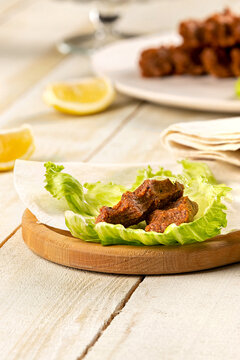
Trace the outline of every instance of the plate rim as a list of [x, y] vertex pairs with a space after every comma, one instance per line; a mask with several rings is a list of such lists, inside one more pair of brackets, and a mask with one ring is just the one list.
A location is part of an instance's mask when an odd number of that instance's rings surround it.
[[[225, 113], [240, 114], [240, 101], [234, 100], [212, 99], [209, 100], [207, 97], [199, 97], [193, 98], [189, 96], [186, 96], [166, 94], [162, 92], [157, 93], [149, 90], [139, 89], [134, 86], [129, 85], [120, 80], [113, 77], [100, 68], [98, 64], [98, 58], [114, 48], [127, 44], [135, 43], [141, 41], [156, 41], [157, 38], [160, 45], [167, 38], [176, 39], [176, 42], [179, 38], [179, 35], [175, 32], [167, 32], [159, 34], [154, 34], [137, 37], [133, 39], [127, 39], [118, 41], [104, 46], [91, 55], [90, 59], [93, 70], [97, 75], [110, 77], [109, 78], [113, 81], [116, 88], [120, 93], [142, 100], [146, 100], [158, 104], [180, 108], [189, 109], [219, 113]], [[211, 77], [210, 75], [204, 75]], [[234, 94], [234, 88], [233, 90], [233, 96]]]

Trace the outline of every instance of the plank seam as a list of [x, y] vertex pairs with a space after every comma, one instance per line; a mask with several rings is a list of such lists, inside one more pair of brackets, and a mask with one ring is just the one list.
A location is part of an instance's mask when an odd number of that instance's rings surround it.
[[145, 276], [141, 276], [138, 280], [132, 287], [128, 292], [121, 302], [117, 305], [115, 309], [108, 319], [107, 319], [94, 337], [90, 342], [85, 348], [82, 353], [76, 360], [83, 360], [89, 352], [94, 346], [112, 322], [120, 313], [124, 308], [130, 299], [133, 294], [137, 289], [143, 280], [144, 280]]
[[123, 120], [111, 134], [109, 134], [107, 138], [101, 143], [83, 160], [83, 162], [87, 162], [90, 160], [104, 148], [118, 133], [135, 115], [139, 112], [144, 102], [139, 102], [132, 112], [128, 115]]
[[15, 235], [16, 232], [20, 229], [21, 225], [22, 224], [18, 225], [5, 239], [0, 243], [0, 248], [4, 246], [4, 245], [11, 237]]
[[[53, 45], [38, 57], [34, 61], [31, 65], [27, 67], [19, 73], [15, 75], [15, 88], [12, 88], [5, 96], [5, 102], [2, 104], [0, 104], [0, 113], [4, 113], [6, 111], [12, 106], [13, 106], [14, 102], [18, 101], [25, 96], [26, 96], [31, 89], [33, 87], [43, 78], [45, 78], [52, 72], [55, 67], [59, 66], [62, 61], [68, 58], [68, 55], [63, 55], [57, 52]], [[16, 78], [20, 77], [26, 77], [27, 73], [30, 79], [23, 84], [25, 85], [19, 86], [22, 81]], [[45, 68], [38, 73], [35, 70], [40, 68], [40, 62], [44, 65], [43, 68]], [[14, 81], [14, 79], [9, 78], [9, 81]], [[54, 55], [54, 59], [50, 58]]]
[[[127, 116], [126, 117], [112, 133], [96, 148], [95, 148], [91, 154], [84, 159], [83, 158], [83, 162], [87, 162], [95, 155], [105, 147], [110, 141], [113, 137], [117, 135], [118, 131], [120, 131], [124, 126], [126, 124], [130, 121], [135, 114], [139, 111], [142, 106], [142, 104], [145, 102], [141, 102], [137, 104], [137, 105], [131, 113]], [[0, 248], [12, 237], [21, 226], [21, 223], [17, 228], [10, 233], [0, 244]]]

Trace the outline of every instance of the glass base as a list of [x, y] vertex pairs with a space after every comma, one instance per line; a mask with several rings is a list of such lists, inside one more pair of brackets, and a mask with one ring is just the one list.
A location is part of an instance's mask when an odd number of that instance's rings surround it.
[[79, 52], [80, 53], [91, 53], [98, 49], [98, 48], [115, 41], [121, 39], [125, 39], [135, 37], [139, 35], [135, 34], [128, 34], [113, 31], [115, 32], [110, 34], [96, 33], [98, 32], [87, 34], [77, 35], [64, 39], [57, 44], [57, 48], [60, 53], [64, 54], [75, 53]]

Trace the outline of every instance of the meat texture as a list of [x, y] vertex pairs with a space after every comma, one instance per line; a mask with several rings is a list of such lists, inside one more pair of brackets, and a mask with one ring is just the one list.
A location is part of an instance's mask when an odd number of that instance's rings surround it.
[[163, 233], [168, 226], [173, 223], [179, 225], [183, 223], [191, 222], [198, 211], [198, 207], [197, 203], [192, 201], [186, 196], [180, 198], [176, 201], [167, 206], [164, 210], [156, 210], [151, 213], [148, 217], [147, 221], [148, 225], [146, 226], [145, 231], [153, 231]]
[[227, 49], [218, 48], [218, 49], [209, 48], [205, 48], [202, 52], [201, 54], [201, 58], [204, 65], [208, 73], [214, 76], [223, 78], [225, 77], [229, 77], [233, 76], [233, 73], [231, 63], [230, 51]]
[[171, 47], [171, 55], [172, 61], [174, 65], [174, 73], [177, 75], [187, 74], [192, 75], [201, 75], [206, 73], [206, 70], [200, 56], [202, 51], [202, 49], [195, 48], [193, 49], [187, 49], [182, 46], [178, 46], [180, 47]]
[[174, 65], [171, 56], [170, 47], [167, 47], [163, 46], [161, 47], [148, 49], [142, 52], [139, 62], [142, 73], [143, 76], [148, 77], [158, 77], [170, 75], [174, 73]]
[[201, 49], [192, 49], [188, 50], [181, 46], [176, 47], [172, 46], [161, 46], [163, 47], [149, 49], [142, 52], [139, 62], [142, 76], [147, 77], [159, 77], [171, 75], [175, 74], [176, 75], [188, 74], [193, 75], [200, 75], [206, 72], [202, 61], [200, 56], [201, 54]]
[[179, 34], [182, 36], [185, 47], [202, 47], [206, 46], [221, 47], [227, 47], [234, 46], [239, 43], [240, 39], [240, 17], [234, 14], [231, 10], [227, 8], [221, 13], [216, 13], [202, 21], [196, 20], [189, 20], [181, 22], [179, 26]]
[[240, 75], [240, 48], [233, 48], [230, 53], [231, 61], [231, 69], [234, 76], [239, 77]]
[[181, 22], [179, 26], [179, 32], [182, 37], [182, 44], [177, 46], [162, 46], [145, 50], [141, 54], [139, 61], [140, 68], [142, 76], [147, 77], [157, 77], [186, 74], [191, 75], [198, 75], [209, 74], [219, 78], [240, 76], [240, 16], [235, 15], [228, 9], [220, 13], [214, 14], [203, 21], [195, 20], [189, 20]]
[[96, 219], [96, 223], [101, 222], [105, 222], [115, 224], [121, 224], [126, 227], [137, 224], [145, 219], [153, 210], [163, 208], [171, 202], [176, 200], [183, 195], [183, 185], [177, 182], [173, 183], [168, 179], [162, 180], [162, 181], [147, 179], [133, 192], [128, 191], [123, 194], [119, 203], [112, 207], [108, 207], [104, 206], [100, 209], [100, 213]]

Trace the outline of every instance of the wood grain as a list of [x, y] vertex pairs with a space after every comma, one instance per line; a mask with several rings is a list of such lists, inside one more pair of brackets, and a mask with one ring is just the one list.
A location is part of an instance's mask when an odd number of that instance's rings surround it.
[[[44, 359], [114, 359], [139, 360], [143, 359], [234, 360], [239, 357], [239, 264], [208, 272], [174, 276], [147, 277], [138, 287], [141, 278], [122, 276], [97, 274], [66, 268], [46, 261], [31, 253], [23, 243], [20, 231], [8, 238], [19, 222], [23, 208], [12, 185], [12, 173], [0, 174], [0, 206], [1, 216], [0, 229], [1, 241], [7, 237], [7, 241], [0, 251], [0, 347], [1, 359]], [[0, 110], [8, 109], [1, 116], [1, 125], [13, 126], [28, 122], [33, 126], [37, 144], [35, 160], [87, 160], [103, 162], [161, 161], [167, 155], [159, 144], [159, 132], [172, 122], [198, 120], [210, 118], [209, 114], [183, 111], [144, 104], [137, 112], [135, 102], [121, 101], [106, 113], [84, 118], [73, 118], [61, 116], [47, 109], [41, 101], [42, 89], [49, 81], [81, 76], [89, 73], [89, 63], [78, 55], [65, 60], [53, 50], [57, 40], [85, 28], [86, 11], [76, 2], [70, 2], [47, 0], [29, 1], [27, 6], [14, 10], [1, 17], [0, 35], [2, 54], [0, 61], [1, 92]], [[195, 7], [187, 0], [180, 11], [194, 11]], [[206, 13], [210, 2], [205, 1]]]
[[[91, 161], [98, 161], [102, 162], [107, 161], [131, 161], [142, 161], [142, 159], [149, 161], [153, 159], [160, 161], [162, 155], [165, 157], [164, 151], [159, 144], [159, 133], [163, 127], [165, 127], [169, 118], [172, 122], [177, 119], [185, 119], [188, 112], [181, 112], [171, 109], [160, 108], [150, 105], [144, 105], [139, 111], [133, 113], [134, 118], [129, 117], [128, 121], [124, 123], [124, 127], [115, 126], [117, 123], [119, 125], [122, 120], [116, 120], [126, 106], [124, 105], [117, 108], [115, 112], [109, 114], [105, 124], [109, 124], [113, 121], [114, 125], [108, 133], [107, 140], [99, 150], [97, 154], [93, 152], [94, 141], [87, 143], [88, 139], [84, 143], [84, 148], [87, 154], [93, 154]], [[58, 322], [58, 332], [54, 327], [56, 323], [54, 317], [58, 316], [62, 313], [64, 315], [61, 307], [57, 316], [55, 312], [51, 317], [51, 310], [45, 314], [45, 319], [44, 335], [46, 340], [42, 340], [39, 344], [30, 342], [28, 347], [26, 347], [26, 341], [30, 341], [31, 336], [36, 330], [39, 335], [38, 329], [44, 319], [35, 320], [35, 317], [39, 315], [37, 307], [29, 313], [26, 308], [20, 307], [25, 320], [23, 329], [23, 333], [18, 327], [9, 338], [4, 338], [5, 343], [4, 346], [5, 352], [8, 346], [11, 350], [14, 345], [14, 353], [18, 355], [22, 353], [22, 346], [24, 346], [24, 359], [32, 359], [35, 353], [36, 346], [38, 346], [39, 355], [45, 357], [41, 354], [47, 355], [51, 353], [53, 358], [64, 358], [64, 351], [60, 342], [56, 342], [55, 346], [51, 339], [62, 338], [63, 333], [65, 338], [64, 345], [67, 349], [66, 354], [66, 358], [76, 358], [76, 354], [79, 356], [86, 353], [87, 348], [91, 354], [91, 349], [96, 347], [96, 351], [90, 356], [95, 359], [111, 358], [113, 359], [117, 356], [118, 352], [125, 351], [125, 349], [119, 349], [114, 340], [118, 331], [110, 325], [106, 331], [107, 337], [107, 341], [105, 338], [105, 332], [101, 331], [105, 329], [105, 323], [111, 321], [113, 312], [108, 318], [104, 317], [104, 325], [102, 320], [101, 322], [102, 326], [94, 328], [90, 335], [86, 340], [83, 352], [81, 346], [77, 354], [77, 345], [74, 345], [73, 350], [74, 356], [71, 357], [71, 336], [67, 338], [67, 333], [71, 334], [71, 328], [74, 327], [74, 319], [75, 307], [69, 307], [69, 318], [64, 322]], [[52, 137], [56, 128], [54, 122], [63, 124], [63, 119], [59, 122], [57, 115], [51, 113], [51, 111], [45, 113], [43, 107], [38, 99], [42, 85], [41, 83], [37, 88], [33, 89], [29, 95], [21, 102], [15, 105], [15, 115], [12, 117], [17, 124], [22, 119], [16, 118], [17, 112], [21, 113], [26, 112], [31, 122], [36, 125], [36, 129], [40, 129], [41, 131], [42, 151], [38, 153], [37, 158], [41, 159], [41, 156], [47, 156], [46, 150], [50, 149], [50, 155], [56, 145], [48, 137], [44, 143], [44, 136], [46, 136], [46, 130], [52, 129]], [[41, 284], [42, 290], [48, 299], [48, 303], [43, 306], [49, 309], [54, 309], [57, 305], [62, 295], [61, 289], [58, 289], [59, 298], [55, 293], [49, 291], [49, 283], [44, 284], [45, 279], [39, 277], [39, 273], [34, 269], [39, 267], [39, 260], [45, 263], [43, 272], [48, 274], [48, 267], [54, 265], [38, 258], [34, 255], [30, 255], [32, 256], [31, 264], [28, 269], [25, 269], [24, 273], [20, 273], [18, 278], [19, 284], [26, 283], [30, 273], [34, 276], [25, 289], [21, 292], [14, 293], [9, 290], [9, 296], [5, 299], [13, 299], [6, 313], [5, 324], [9, 323], [9, 328], [5, 325], [5, 329], [12, 329], [9, 319], [17, 312], [17, 307], [25, 301], [24, 292], [28, 294], [30, 303], [33, 296], [33, 281]], [[18, 234], [7, 242], [1, 250], [7, 251], [8, 262], [4, 263], [5, 271], [12, 278], [19, 269], [13, 270], [10, 265], [14, 268], [15, 266], [14, 258], [21, 257], [21, 261], [28, 262], [26, 255], [30, 253], [25, 246], [21, 247], [21, 254], [15, 255], [12, 249], [16, 246], [16, 236], [18, 236], [18, 243], [22, 237]], [[96, 129], [96, 135], [91, 139], [97, 139], [98, 121], [101, 123], [106, 116], [106, 113], [103, 113], [101, 119], [94, 117], [84, 118], [82, 124], [81, 119], [77, 119], [79, 126], [79, 134], [81, 134], [81, 124], [86, 129], [89, 125], [89, 131]], [[71, 154], [70, 148], [68, 151], [69, 143], [61, 153], [61, 139], [65, 139], [65, 132], [69, 123], [66, 121], [66, 127], [62, 126], [62, 131], [59, 130], [59, 140], [57, 149], [62, 155], [66, 150], [66, 159], [72, 155], [77, 160], [78, 153], [82, 147], [76, 147], [76, 151]], [[131, 314], [127, 311], [125, 322], [118, 322], [119, 332], [133, 332], [133, 338], [137, 332], [133, 327], [134, 322], [132, 322]], [[176, 324], [172, 321], [171, 314], [174, 310], [174, 305], [169, 312], [165, 311], [165, 326], [167, 334], [172, 328], [181, 327], [181, 320], [176, 317]], [[83, 325], [85, 331], [90, 331], [87, 324], [92, 324], [93, 318], [102, 319], [105, 309], [100, 308], [94, 311], [94, 315], [91, 311], [90, 316], [85, 318]], [[185, 293], [183, 288], [182, 295], [182, 306], [181, 311], [184, 315], [188, 311], [194, 311], [188, 301], [188, 293]], [[155, 327], [156, 334], [159, 334], [161, 330], [154, 321], [155, 312], [153, 312], [153, 317], [149, 317], [150, 309], [148, 313], [142, 308], [143, 315], [149, 318], [149, 326]], [[150, 298], [145, 299], [146, 295], [141, 295], [141, 300], [143, 304], [149, 300], [149, 307], [154, 306], [154, 302], [159, 300], [158, 293], [154, 301]], [[162, 276], [161, 278], [154, 277], [156, 282], [149, 284], [149, 292], [152, 292], [151, 287], [161, 287]], [[224, 291], [224, 286], [221, 288], [221, 276], [215, 278], [215, 284], [208, 285], [211, 292], [211, 286], [220, 287], [222, 290], [218, 292]], [[99, 298], [102, 302], [102, 297], [106, 294], [102, 292], [101, 287], [95, 289], [96, 293], [94, 299]], [[68, 70], [74, 72], [77, 67], [77, 58], [75, 62], [69, 61]], [[58, 76], [63, 71], [62, 76], [68, 73], [61, 64], [57, 70], [54, 76]], [[102, 334], [104, 334], [103, 340], [106, 348], [98, 347], [98, 343], [94, 345], [97, 338], [101, 339]], [[148, 350], [150, 355], [152, 355], [150, 350], [154, 349], [156, 339], [153, 344], [148, 337], [149, 347], [145, 352], [146, 357]], [[81, 304], [87, 308], [92, 306], [92, 303], [89, 304], [87, 296], [81, 300]], [[199, 302], [204, 296], [199, 288], [195, 287], [196, 298], [200, 297]], [[33, 110], [30, 110], [28, 105], [32, 103], [37, 111], [36, 117], [32, 116]], [[188, 118], [189, 119], [199, 118], [200, 114], [190, 112]], [[132, 346], [128, 343], [129, 355], [129, 359], [133, 358], [134, 354], [132, 350]], [[174, 345], [179, 347], [182, 352], [181, 341], [177, 337]], [[170, 349], [164, 348], [163, 354], [166, 358], [170, 353]], [[215, 291], [209, 301], [214, 302], [218, 294]], [[136, 339], [139, 348], [142, 348], [143, 339]], [[118, 131], [112, 139], [110, 135], [114, 128]], [[73, 280], [69, 289], [69, 293], [73, 292], [72, 285], [74, 288], [74, 282]], [[74, 126], [75, 119], [69, 119], [71, 126]], [[9, 110], [7, 121], [11, 121], [11, 112]], [[172, 285], [178, 289], [178, 279]], [[48, 126], [48, 116], [52, 122], [52, 126]], [[230, 335], [224, 341], [231, 343]], [[167, 304], [169, 300], [165, 297], [162, 301]], [[115, 289], [110, 289], [113, 297], [115, 293]], [[28, 336], [25, 342], [25, 336], [22, 335], [25, 331]], [[101, 134], [104, 134], [104, 125], [101, 129]], [[18, 205], [16, 202], [15, 213], [17, 213]], [[22, 322], [22, 317], [18, 317], [17, 320]], [[141, 359], [141, 354], [138, 353], [137, 358]], [[125, 306], [121, 312], [125, 314]], [[205, 327], [209, 326], [206, 320]], [[118, 338], [122, 341], [122, 335]], [[171, 279], [167, 277], [170, 281], [169, 286], [170, 287]], [[90, 293], [90, 300], [93, 295]], [[59, 265], [58, 269], [63, 269]], [[116, 321], [118, 316], [116, 311]], [[45, 114], [43, 118], [40, 115]], [[139, 282], [137, 280], [134, 286]], [[42, 309], [40, 305], [40, 314]], [[69, 324], [66, 328], [66, 322]], [[232, 318], [228, 321], [232, 322]], [[190, 337], [190, 329], [188, 333]], [[85, 154], [82, 151], [82, 156]], [[143, 326], [140, 323], [140, 328]], [[56, 155], [52, 155], [57, 157], [57, 151]], [[93, 316], [91, 321], [91, 314]], [[44, 121], [41, 123], [41, 119]], [[74, 128], [71, 130], [74, 132]], [[72, 271], [70, 268], [68, 271]], [[206, 272], [205, 276], [208, 276]], [[126, 292], [122, 292], [126, 295]], [[203, 333], [205, 331], [203, 327]], [[107, 354], [108, 350], [110, 354]], [[194, 344], [193, 349], [194, 352]]]
[[240, 264], [230, 266], [213, 270], [190, 274], [165, 276], [149, 276], [144, 279], [134, 293], [120, 314], [115, 318], [99, 340], [89, 351], [84, 360], [136, 360], [148, 359], [155, 360], [163, 359], [168, 360], [235, 360], [239, 358], [239, 330], [240, 326], [239, 309], [240, 298], [239, 283]]
[[[28, 92], [17, 102], [2, 114], [0, 122], [3, 127], [14, 127], [27, 123], [32, 126], [36, 145], [36, 149], [33, 159], [43, 161], [53, 160], [54, 161], [83, 161], [90, 160], [93, 155], [97, 153], [108, 141], [112, 140], [114, 134], [134, 115], [139, 103], [120, 96], [119, 96], [113, 106], [103, 113], [91, 116], [74, 117], [60, 114], [47, 107], [42, 100], [42, 92], [47, 83], [62, 79], [71, 78], [75, 75], [77, 77], [86, 76], [91, 72], [89, 64], [86, 59], [75, 56], [66, 59], [45, 77], [29, 92]], [[24, 208], [16, 193], [13, 184], [13, 176], [12, 172], [0, 173], [0, 183], [2, 191], [0, 189], [0, 212], [5, 214], [5, 221], [0, 223], [0, 245], [8, 236], [21, 222], [21, 218]]]
[[[120, 310], [139, 282], [139, 277], [128, 278], [95, 274], [87, 274], [69, 269], [60, 267], [35, 257], [24, 244], [20, 232], [11, 237], [8, 237], [20, 223], [23, 207], [13, 187], [12, 172], [0, 174], [0, 208], [3, 221], [0, 222], [0, 243], [8, 240], [1, 249], [0, 276], [0, 311], [1, 315], [0, 330], [0, 346], [1, 358], [16, 359], [75, 359], [85, 353], [88, 347]], [[43, 89], [50, 81], [84, 76], [90, 73], [90, 67], [87, 59], [77, 56], [73, 56], [60, 62], [52, 71], [46, 66], [47, 74], [37, 84], [28, 91], [24, 88], [25, 93], [10, 107], [6, 102], [7, 110], [1, 115], [1, 125], [5, 127], [19, 126], [23, 123], [29, 123], [33, 128], [37, 148], [34, 156], [34, 160], [47, 160], [51, 159], [56, 161], [87, 160], [107, 143], [116, 132], [130, 120], [131, 115], [135, 114], [138, 103], [124, 97], [119, 97], [111, 108], [104, 113], [89, 117], [71, 117], [54, 112], [43, 103], [41, 98]], [[16, 77], [17, 85], [12, 93], [16, 94], [20, 84], [23, 88], [26, 80], [30, 86], [29, 78], [34, 74], [34, 67], [30, 58], [25, 71], [21, 71], [20, 63], [14, 62], [19, 75]], [[42, 76], [41, 67], [45, 62], [44, 57], [39, 60], [34, 58], [38, 67], [35, 71]], [[38, 16], [38, 8], [34, 7], [31, 22]], [[82, 20], [75, 11], [75, 19]], [[37, 80], [33, 76], [32, 85]], [[54, 281], [58, 282], [57, 286], [53, 286]], [[16, 78], [12, 73], [12, 82]], [[11, 87], [6, 90], [11, 94]], [[49, 20], [53, 18], [49, 12]], [[32, 32], [28, 29], [25, 34]], [[6, 75], [9, 67], [5, 68]], [[62, 34], [64, 29], [61, 24]]]
[[139, 277], [116, 276], [91, 273], [67, 268], [45, 261], [28, 250], [22, 240], [20, 229], [1, 249], [0, 274], [0, 339], [1, 359], [16, 360], [34, 360], [59, 359], [74, 360], [83, 353], [88, 345], [105, 326], [112, 317], [119, 312], [132, 292], [139, 283]]
[[16, 2], [16, 6], [14, 6], [3, 14], [1, 18], [0, 38], [1, 46], [0, 69], [0, 92], [1, 96], [0, 103], [0, 111], [2, 112], [6, 109], [20, 96], [38, 81], [61, 61], [64, 59], [64, 56], [58, 53], [56, 49], [57, 42], [64, 37], [78, 31], [85, 31], [88, 26], [87, 8], [73, 2], [64, 2], [48, 0], [30, 1]]
[[[99, 360], [103, 359], [114, 360], [150, 359], [183, 360], [221, 360], [238, 358], [239, 346], [239, 299], [240, 295], [238, 283], [239, 271], [239, 265], [232, 266], [188, 275], [146, 277], [122, 311], [114, 320], [86, 355], [85, 360]], [[160, 133], [167, 126], [177, 121], [189, 121], [219, 117], [219, 114], [198, 113], [191, 111], [170, 109], [149, 104], [145, 104], [140, 110], [102, 150], [92, 158], [92, 161], [102, 161], [102, 157], [108, 162], [126, 162], [157, 161], [174, 160], [160, 145]], [[211, 162], [211, 166], [219, 181], [226, 181], [226, 176], [240, 181], [238, 167], [228, 166], [220, 162]]]
[[23, 215], [22, 224], [22, 228], [23, 240], [30, 249], [38, 255], [46, 259], [59, 264], [80, 269], [107, 273], [143, 275], [154, 275], [189, 272], [212, 268], [228, 264], [235, 263], [240, 261], [240, 231], [236, 231], [225, 235], [218, 236], [210, 240], [204, 242], [181, 246], [130, 246], [126, 245], [112, 246], [103, 246], [99, 244], [92, 243], [88, 243], [73, 237], [67, 231], [58, 231], [43, 224], [39, 224], [35, 216], [27, 209]]
[[[0, 126], [10, 127], [31, 121], [35, 123], [39, 122], [39, 127], [35, 129], [35, 134], [39, 132], [36, 140], [37, 146], [36, 157], [44, 158], [54, 158], [61, 157], [59, 150], [65, 139], [66, 147], [61, 151], [67, 159], [68, 157], [65, 150], [70, 149], [66, 141], [66, 127], [75, 127], [70, 124], [65, 123], [65, 128], [62, 132], [63, 136], [58, 141], [58, 147], [54, 146], [51, 135], [54, 131], [49, 124], [50, 119], [56, 122], [57, 118], [42, 102], [43, 84], [47, 84], [55, 76], [56, 80], [68, 77], [82, 76], [89, 71], [89, 63], [86, 67], [86, 60], [81, 58], [75, 59], [75, 66], [71, 60], [66, 65], [62, 55], [58, 54], [55, 48], [55, 43], [63, 37], [71, 34], [76, 31], [85, 31], [88, 23], [87, 8], [75, 3], [57, 2], [50, 0], [33, 1], [29, 0], [0, 0], [0, 17], [1, 21], [0, 36], [1, 47], [0, 68], [0, 76], [1, 80], [0, 89], [1, 98], [0, 103], [0, 109], [1, 115]], [[12, 172], [0, 174], [0, 211], [5, 220], [0, 223], [0, 246], [20, 223], [23, 208], [13, 187]], [[85, 151], [81, 144], [82, 138], [86, 138], [86, 132], [80, 131], [78, 145], [69, 150], [69, 159], [81, 148], [83, 156]], [[94, 125], [99, 119], [95, 118], [88, 130], [95, 135]], [[56, 65], [63, 60], [63, 68]], [[37, 87], [32, 88], [36, 82], [40, 82]], [[76, 159], [82, 159], [81, 155], [77, 154]], [[101, 140], [102, 133], [95, 138]], [[52, 150], [45, 144], [52, 144]], [[99, 121], [100, 126], [104, 127], [103, 122]], [[87, 150], [89, 154], [95, 147]], [[50, 72], [49, 77], [45, 76]], [[88, 144], [92, 147], [92, 143]], [[58, 134], [60, 135], [60, 128]]]
[[160, 139], [161, 132], [168, 126], [177, 122], [187, 122], [211, 119], [223, 118], [227, 116], [226, 114], [202, 113], [194, 111], [179, 109], [173, 109], [169, 107], [164, 107], [146, 103], [139, 109], [139, 110], [121, 130], [104, 148], [104, 149], [93, 157], [92, 161], [101, 161], [103, 157], [105, 162], [118, 162], [122, 163], [133, 162], [161, 162], [165, 163], [167, 159], [176, 161], [171, 153], [166, 153], [166, 151], [161, 144]]

